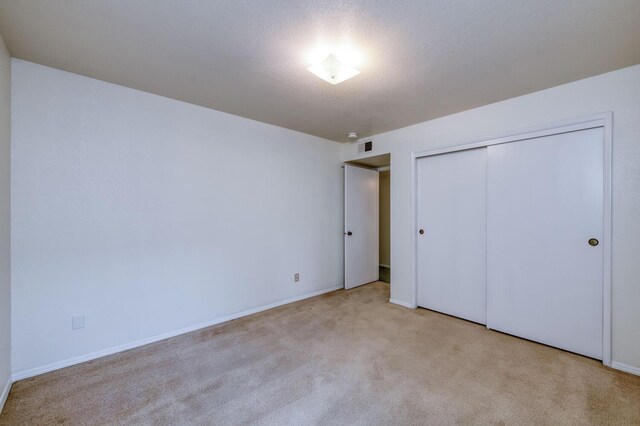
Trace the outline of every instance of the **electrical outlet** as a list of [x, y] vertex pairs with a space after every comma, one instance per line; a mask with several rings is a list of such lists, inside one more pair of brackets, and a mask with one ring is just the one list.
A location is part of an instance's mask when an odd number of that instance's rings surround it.
[[294, 276], [294, 282], [299, 282], [300, 280], [300, 275], [299, 273], [295, 273]]
[[85, 327], [85, 316], [83, 315], [79, 315], [75, 316], [72, 316], [72, 330], [74, 330], [81, 329]]

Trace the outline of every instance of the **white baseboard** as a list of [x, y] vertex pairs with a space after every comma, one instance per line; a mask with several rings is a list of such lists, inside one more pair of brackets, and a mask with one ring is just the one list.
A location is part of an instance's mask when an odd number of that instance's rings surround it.
[[13, 381], [11, 377], [9, 377], [6, 384], [3, 389], [1, 394], [0, 395], [0, 413], [1, 413], [4, 407], [5, 403], [7, 399], [12, 386]]
[[635, 375], [639, 375], [640, 377], [640, 368], [624, 364], [619, 362], [614, 361], [611, 363], [611, 367], [618, 370], [630, 373]]
[[407, 308], [414, 309], [417, 307], [409, 303], [395, 299], [390, 298], [389, 301], [390, 303], [402, 306]]
[[136, 341], [71, 358], [42, 366], [14, 372], [12, 376], [13, 382], [67, 367], [99, 358], [135, 348], [208, 327], [284, 305], [338, 290], [344, 287], [341, 285], [306, 294], [270, 304], [240, 312], [230, 315], [194, 325]]

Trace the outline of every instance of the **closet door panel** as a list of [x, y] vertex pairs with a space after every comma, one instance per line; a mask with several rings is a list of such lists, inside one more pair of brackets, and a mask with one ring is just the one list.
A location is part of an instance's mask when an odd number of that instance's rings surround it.
[[596, 128], [492, 146], [487, 149], [487, 248], [487, 323], [490, 328], [602, 360], [603, 224], [603, 128]]
[[484, 324], [486, 320], [486, 148], [481, 148], [421, 158], [417, 162], [417, 233], [418, 288], [417, 293], [419, 306]]

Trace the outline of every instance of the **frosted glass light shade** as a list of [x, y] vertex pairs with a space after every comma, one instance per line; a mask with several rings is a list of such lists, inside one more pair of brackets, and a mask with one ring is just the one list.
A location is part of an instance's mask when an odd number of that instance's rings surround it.
[[341, 61], [334, 55], [330, 54], [325, 59], [318, 63], [307, 68], [311, 72], [320, 78], [334, 85], [338, 84], [359, 74], [360, 71], [347, 65]]

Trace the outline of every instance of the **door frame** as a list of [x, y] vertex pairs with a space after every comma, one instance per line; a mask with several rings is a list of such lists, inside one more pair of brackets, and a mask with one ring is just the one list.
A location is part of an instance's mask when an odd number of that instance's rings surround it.
[[611, 367], [611, 270], [612, 204], [612, 189], [611, 185], [612, 161], [612, 128], [613, 112], [606, 112], [558, 122], [536, 126], [511, 133], [463, 144], [411, 153], [411, 222], [413, 226], [412, 231], [412, 279], [413, 283], [412, 307], [417, 308], [418, 277], [416, 229], [418, 229], [417, 218], [417, 161], [421, 158], [435, 155], [484, 147], [576, 131], [597, 128], [603, 128], [604, 137], [603, 144], [604, 195], [603, 218], [603, 318], [603, 365]]

